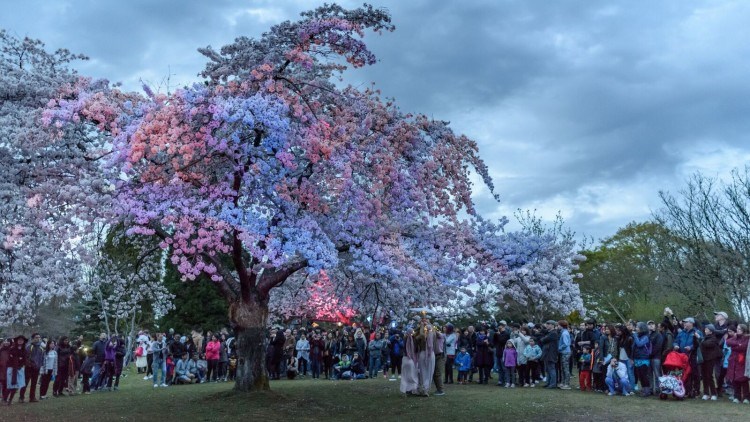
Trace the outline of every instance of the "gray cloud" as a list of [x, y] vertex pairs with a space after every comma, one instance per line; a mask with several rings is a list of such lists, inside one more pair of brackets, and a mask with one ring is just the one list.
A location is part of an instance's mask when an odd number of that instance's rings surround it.
[[[750, 65], [750, 45], [746, 44], [750, 4], [743, 2], [615, 2], [477, 1], [473, 2], [393, 1], [382, 4], [391, 11], [397, 31], [379, 36], [367, 36], [381, 63], [348, 73], [347, 81], [358, 86], [375, 82], [385, 95], [395, 97], [402, 108], [451, 121], [455, 129], [477, 139], [504, 201], [498, 205], [479, 189], [475, 197], [481, 212], [491, 216], [506, 215], [518, 207], [538, 209], [546, 217], [561, 211], [575, 231], [599, 238], [611, 234], [626, 222], [647, 218], [651, 209], [658, 208], [658, 189], [677, 190], [689, 169], [720, 176], [743, 160], [722, 158], [750, 156], [749, 88], [745, 81]], [[17, 33], [43, 39], [51, 47], [66, 47], [92, 56], [92, 61], [79, 67], [82, 73], [105, 76], [136, 89], [139, 78], [155, 84], [171, 72], [173, 85], [193, 81], [205, 62], [195, 49], [210, 44], [218, 47], [241, 35], [257, 36], [275, 22], [292, 18], [310, 5], [306, 2], [238, 1], [166, 1], [100, 2], [92, 1], [44, 2], [39, 0], [7, 3], [0, 25]], [[344, 3], [355, 7], [360, 1]]]

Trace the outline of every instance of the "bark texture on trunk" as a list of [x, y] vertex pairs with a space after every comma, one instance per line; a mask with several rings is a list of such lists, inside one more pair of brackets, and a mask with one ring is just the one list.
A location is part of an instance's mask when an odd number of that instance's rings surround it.
[[230, 306], [230, 318], [235, 328], [235, 348], [237, 352], [237, 368], [235, 386], [235, 391], [248, 392], [253, 391], [270, 390], [266, 362], [266, 352], [267, 340], [266, 336], [268, 312], [268, 301], [260, 299], [253, 294], [248, 300], [239, 299]]

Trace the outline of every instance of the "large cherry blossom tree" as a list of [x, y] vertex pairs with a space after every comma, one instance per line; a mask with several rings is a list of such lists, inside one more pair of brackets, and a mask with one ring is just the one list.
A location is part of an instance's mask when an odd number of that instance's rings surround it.
[[[476, 279], [490, 280], [507, 273], [527, 252], [525, 242], [509, 246], [507, 240], [498, 240], [498, 228], [478, 218], [472, 200], [471, 172], [478, 174], [492, 193], [494, 187], [474, 141], [453, 132], [447, 122], [401, 111], [392, 101], [381, 99], [377, 91], [337, 86], [339, 74], [348, 66], [360, 67], [377, 61], [362, 39], [366, 31], [393, 31], [389, 14], [367, 5], [350, 11], [335, 5], [326, 5], [303, 14], [298, 21], [281, 23], [257, 39], [241, 38], [217, 51], [209, 47], [199, 50], [210, 60], [202, 73], [206, 82], [181, 89], [169, 95], [124, 93], [101, 82], [79, 79], [48, 105], [43, 118], [48, 128], [59, 129], [61, 137], [75, 130], [84, 145], [106, 137], [111, 148], [103, 174], [111, 176], [113, 217], [127, 226], [131, 235], [156, 237], [186, 280], [207, 274], [227, 300], [237, 339], [238, 362], [236, 390], [268, 389], [264, 345], [271, 292], [293, 276], [307, 273], [319, 281], [321, 270], [331, 271], [333, 283], [343, 283], [337, 274], [354, 274], [349, 281], [359, 288], [375, 279], [379, 290], [405, 304], [417, 305], [451, 298]], [[567, 280], [555, 287], [575, 298], [577, 288]], [[563, 309], [568, 305], [555, 301], [551, 306]]]
[[71, 61], [86, 58], [63, 49], [49, 53], [40, 41], [27, 38], [20, 39], [0, 29], [0, 324], [26, 324], [33, 320], [37, 307], [55, 298], [68, 298], [81, 290], [81, 259], [86, 255], [85, 238], [100, 211], [107, 212], [109, 181], [101, 171], [102, 136], [90, 135], [86, 142], [82, 142], [76, 127], [53, 131], [41, 124], [42, 109], [50, 98], [64, 96], [78, 78], [68, 66]]

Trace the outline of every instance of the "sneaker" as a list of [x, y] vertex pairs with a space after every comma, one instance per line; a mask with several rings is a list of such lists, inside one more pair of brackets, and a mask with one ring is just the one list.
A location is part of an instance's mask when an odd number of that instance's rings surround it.
[[444, 396], [445, 394], [445, 392], [441, 391], [436, 391], [438, 392], [434, 393], [434, 396]]
[[709, 396], [707, 395], [703, 395], [702, 398], [702, 400], [709, 400]]
[[714, 395], [710, 397], [710, 400], [713, 401], [717, 401], [717, 399], [718, 399], [716, 395]]
[[154, 384], [153, 386], [154, 388], [158, 388], [160, 386], [158, 384]]
[[571, 387], [567, 385], [563, 385], [559, 387], [560, 389], [565, 390], [571, 390]]
[[736, 399], [736, 398], [731, 401], [734, 403], [740, 404], [738, 403], [740, 403], [739, 399]]
[[44, 400], [47, 399], [47, 396], [40, 396], [40, 400]]
[[536, 383], [532, 383], [534, 384], [531, 384], [528, 386], [532, 388], [536, 387]]
[[510, 388], [515, 388], [515, 384], [510, 384]]
[[20, 403], [24, 403], [25, 401], [25, 399], [23, 398], [19, 398], [18, 402]]
[[750, 400], [746, 399], [741, 403], [746, 404], [750, 404]]
[[506, 383], [505, 386], [505, 388], [510, 388], [510, 384], [508, 383]]
[[610, 393], [609, 391], [608, 396], [614, 396], [615, 394], [611, 392]]
[[163, 383], [159, 386], [164, 387], [168, 387], [168, 385], [164, 383]]
[[147, 380], [151, 378], [149, 376], [145, 376], [144, 375], [143, 380]]

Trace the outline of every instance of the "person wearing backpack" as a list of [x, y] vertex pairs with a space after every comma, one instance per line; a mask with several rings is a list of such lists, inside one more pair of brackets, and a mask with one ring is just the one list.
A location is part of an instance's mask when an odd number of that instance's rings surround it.
[[633, 338], [633, 349], [634, 369], [637, 380], [641, 383], [641, 397], [647, 397], [651, 395], [651, 387], [650, 378], [651, 372], [650, 367], [652, 348], [647, 324], [643, 322], [638, 322], [636, 332], [632, 334]]

